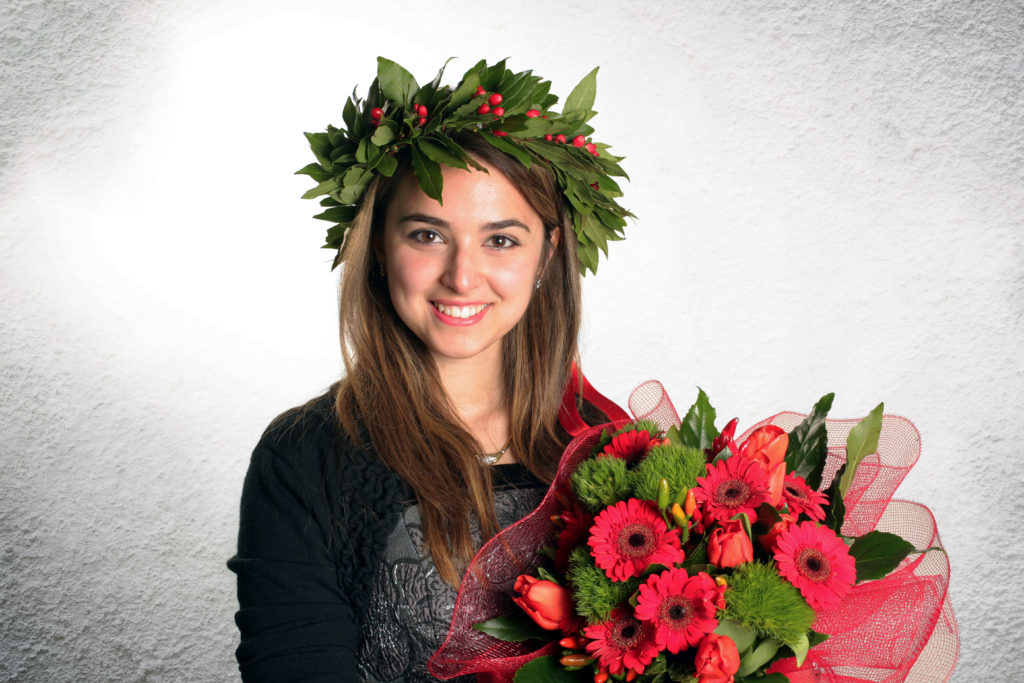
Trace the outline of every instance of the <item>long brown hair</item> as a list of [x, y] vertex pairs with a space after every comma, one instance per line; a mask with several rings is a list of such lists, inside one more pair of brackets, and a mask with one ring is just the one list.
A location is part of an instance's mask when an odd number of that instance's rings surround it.
[[[367, 435], [381, 460], [411, 485], [417, 498], [426, 542], [441, 577], [454, 586], [460, 582], [460, 570], [475, 553], [469, 525], [471, 513], [478, 518], [484, 541], [497, 533], [490, 469], [478, 460], [483, 448], [460, 421], [441, 384], [438, 371], [424, 344], [404, 325], [392, 306], [385, 279], [379, 272], [372, 247], [374, 236], [382, 231], [386, 209], [398, 177], [411, 171], [405, 162], [391, 179], [379, 177], [370, 187], [344, 246], [345, 263], [340, 284], [340, 335], [346, 376], [336, 387], [335, 408], [344, 432], [356, 443]], [[557, 423], [558, 407], [575, 358], [581, 317], [581, 289], [574, 234], [565, 205], [549, 168], [536, 162], [529, 169], [473, 134], [458, 139], [470, 154], [502, 173], [517, 187], [545, 225], [545, 258], [552, 248], [550, 237], [557, 228], [562, 231], [543, 271], [542, 285], [534, 291], [524, 316], [503, 339], [503, 372], [505, 405], [509, 407], [511, 446], [517, 460], [543, 481], [552, 480], [564, 442]]]

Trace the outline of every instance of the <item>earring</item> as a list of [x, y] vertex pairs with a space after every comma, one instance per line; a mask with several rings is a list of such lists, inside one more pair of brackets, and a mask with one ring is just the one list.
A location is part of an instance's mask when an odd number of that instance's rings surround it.
[[540, 289], [542, 280], [540, 279], [542, 278], [538, 278], [535, 285], [535, 289], [538, 290]]

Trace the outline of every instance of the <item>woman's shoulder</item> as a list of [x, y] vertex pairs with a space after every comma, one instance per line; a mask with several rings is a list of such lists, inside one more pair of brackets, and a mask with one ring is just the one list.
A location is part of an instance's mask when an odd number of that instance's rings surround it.
[[272, 420], [262, 435], [253, 453], [252, 466], [288, 470], [299, 479], [339, 493], [360, 488], [364, 479], [380, 480], [387, 477], [388, 472], [377, 456], [364, 432], [353, 437], [345, 433], [336, 414], [333, 391], [329, 391], [303, 404], [285, 411]]

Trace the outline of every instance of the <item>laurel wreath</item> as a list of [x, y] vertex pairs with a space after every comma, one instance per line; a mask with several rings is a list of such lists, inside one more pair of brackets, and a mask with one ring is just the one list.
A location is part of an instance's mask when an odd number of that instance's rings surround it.
[[553, 110], [559, 98], [550, 92], [551, 83], [528, 71], [513, 73], [502, 60], [490, 66], [483, 59], [468, 70], [455, 88], [441, 85], [444, 65], [432, 82], [420, 87], [412, 75], [396, 62], [378, 56], [378, 72], [364, 100], [353, 93], [343, 109], [344, 129], [329, 125], [325, 132], [305, 133], [316, 160], [295, 173], [308, 175], [319, 184], [303, 194], [303, 198], [319, 198], [324, 211], [314, 217], [331, 222], [324, 246], [338, 252], [332, 268], [342, 262], [344, 242], [370, 183], [377, 174], [390, 177], [399, 169], [399, 154], [407, 154], [422, 192], [441, 202], [443, 184], [441, 166], [483, 169], [451, 136], [469, 130], [529, 168], [535, 162], [549, 166], [568, 206], [577, 243], [581, 273], [597, 271], [599, 251], [608, 254], [608, 242], [624, 239], [625, 218], [634, 216], [615, 201], [623, 194], [613, 177], [628, 177], [619, 165], [622, 158], [611, 155], [606, 144], [591, 141], [594, 130], [587, 122], [595, 115], [596, 67], [568, 95], [559, 113]]

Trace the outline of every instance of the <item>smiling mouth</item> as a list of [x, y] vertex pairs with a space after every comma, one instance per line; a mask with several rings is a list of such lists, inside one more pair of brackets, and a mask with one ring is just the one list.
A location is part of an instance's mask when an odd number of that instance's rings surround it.
[[453, 306], [432, 302], [433, 306], [441, 313], [450, 317], [463, 319], [473, 317], [481, 312], [491, 304], [480, 304], [461, 306]]

